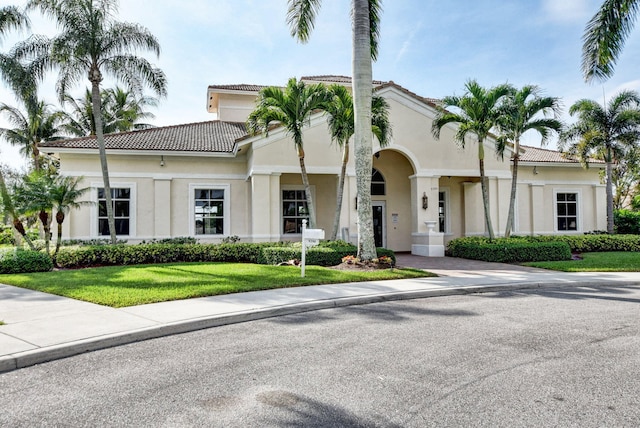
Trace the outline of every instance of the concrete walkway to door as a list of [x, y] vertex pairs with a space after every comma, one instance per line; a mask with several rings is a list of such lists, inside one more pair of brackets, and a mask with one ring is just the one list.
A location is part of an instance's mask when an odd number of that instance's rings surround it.
[[568, 286], [578, 287], [593, 286], [613, 286], [618, 293], [626, 293], [625, 287], [640, 285], [640, 273], [562, 273], [511, 265], [490, 263], [451, 258], [430, 258], [401, 254], [397, 257], [398, 265], [423, 269], [437, 273], [439, 277], [324, 285], [277, 289], [148, 304], [117, 309], [11, 286], [0, 284], [0, 318], [4, 323], [0, 328], [0, 373], [81, 353], [158, 337], [224, 325], [315, 310], [395, 300], [532, 288]]

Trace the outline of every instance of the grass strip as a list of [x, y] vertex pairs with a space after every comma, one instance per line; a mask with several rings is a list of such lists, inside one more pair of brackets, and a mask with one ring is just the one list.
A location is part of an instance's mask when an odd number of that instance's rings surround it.
[[543, 262], [536, 262], [526, 263], [523, 265], [552, 270], [568, 272], [636, 272], [640, 271], [640, 252], [603, 252], [599, 253], [585, 253], [581, 254], [582, 260]]
[[122, 307], [166, 301], [269, 289], [311, 285], [425, 277], [434, 275], [424, 271], [409, 268], [370, 271], [338, 270], [314, 266], [307, 266], [305, 279], [300, 277], [300, 268], [292, 266], [276, 266], [236, 263], [176, 263], [172, 264], [138, 265], [134, 266], [116, 266], [24, 274], [0, 275], [0, 282], [6, 284], [113, 307]]

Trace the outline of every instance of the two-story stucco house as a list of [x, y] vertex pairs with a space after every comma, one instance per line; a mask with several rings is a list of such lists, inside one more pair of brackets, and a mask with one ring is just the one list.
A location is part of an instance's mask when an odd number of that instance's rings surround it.
[[[253, 109], [260, 85], [211, 85], [207, 92], [207, 106], [214, 120], [105, 136], [118, 235], [130, 242], [168, 237], [193, 236], [204, 242], [218, 242], [225, 236], [238, 235], [243, 242], [275, 241], [300, 238], [301, 220], [306, 218], [305, 201], [297, 156], [291, 139], [282, 128], [276, 128], [266, 136], [248, 136], [244, 122]], [[424, 255], [440, 255], [442, 243], [461, 236], [481, 235], [485, 233], [476, 144], [471, 141], [463, 151], [454, 141], [455, 126], [443, 128], [439, 141], [432, 138], [431, 127], [436, 110], [433, 100], [419, 96], [392, 82], [374, 82], [377, 93], [388, 101], [393, 132], [392, 143], [381, 151], [374, 141], [372, 199], [377, 244], [398, 251], [410, 251]], [[600, 182], [597, 164], [586, 170], [576, 161], [564, 158], [556, 151], [525, 147], [521, 156], [514, 234], [578, 233], [606, 229], [605, 191]], [[340, 148], [331, 144], [325, 115], [319, 113], [313, 116], [304, 134], [305, 159], [316, 206], [317, 227], [330, 231], [334, 216], [337, 184], [341, 161]], [[90, 198], [97, 203], [104, 197], [96, 139], [88, 137], [43, 144], [43, 151], [60, 158], [61, 174], [84, 177], [84, 184], [92, 188]], [[510, 184], [510, 153], [500, 160], [494, 154], [493, 141], [486, 141], [486, 173], [488, 177], [492, 219], [496, 233], [504, 231], [509, 202]], [[70, 213], [65, 238], [86, 239], [108, 235], [104, 205], [96, 204]], [[355, 241], [357, 204], [354, 163], [351, 158], [347, 173], [340, 228], [342, 238]], [[315, 76], [302, 79], [308, 82], [340, 83], [350, 87], [350, 78], [336, 76]], [[433, 232], [429, 232], [426, 222], [432, 222]]]

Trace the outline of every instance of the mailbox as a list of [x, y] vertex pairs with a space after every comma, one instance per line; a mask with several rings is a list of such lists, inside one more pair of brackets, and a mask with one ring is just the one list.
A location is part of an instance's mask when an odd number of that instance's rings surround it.
[[317, 240], [324, 239], [325, 237], [325, 233], [323, 229], [305, 229], [303, 233], [303, 238], [307, 239], [308, 240]]

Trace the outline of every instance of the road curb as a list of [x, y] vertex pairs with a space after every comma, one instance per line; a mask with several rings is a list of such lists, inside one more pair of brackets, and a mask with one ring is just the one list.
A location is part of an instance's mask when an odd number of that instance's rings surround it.
[[620, 286], [638, 285], [637, 281], [577, 281], [549, 282], [542, 283], [538, 281], [491, 285], [476, 285], [372, 294], [319, 300], [308, 302], [283, 305], [247, 311], [202, 317], [170, 323], [124, 332], [84, 339], [67, 343], [7, 355], [0, 357], [0, 374], [46, 362], [69, 357], [89, 352], [167, 336], [238, 323], [319, 310], [392, 301], [460, 295], [531, 289], [544, 289], [569, 287]]

